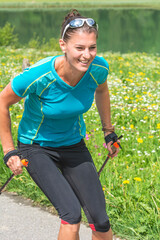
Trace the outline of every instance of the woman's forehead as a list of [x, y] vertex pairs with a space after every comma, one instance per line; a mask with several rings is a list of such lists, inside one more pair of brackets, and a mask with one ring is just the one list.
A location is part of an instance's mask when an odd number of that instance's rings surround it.
[[83, 44], [89, 42], [95, 44], [96, 44], [97, 39], [96, 36], [95, 32], [89, 32], [91, 33], [84, 31], [83, 31], [79, 29], [79, 30], [75, 32], [75, 33], [71, 35], [70, 40], [69, 38], [68, 42], [76, 44], [76, 43], [79, 44]]

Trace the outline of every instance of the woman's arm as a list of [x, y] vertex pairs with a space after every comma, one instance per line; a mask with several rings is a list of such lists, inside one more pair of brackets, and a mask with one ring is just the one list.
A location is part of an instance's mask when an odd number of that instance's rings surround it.
[[[0, 94], [0, 137], [3, 150], [5, 156], [9, 151], [16, 149], [15, 148], [11, 132], [11, 121], [9, 112], [9, 108], [12, 104], [16, 103], [22, 99], [14, 93], [11, 87], [11, 83], [9, 83]], [[20, 174], [22, 171], [21, 164], [20, 160], [18, 156], [13, 156], [11, 157], [10, 157], [7, 163], [7, 164], [10, 168], [15, 174]]]
[[[96, 103], [101, 120], [102, 126], [102, 128], [106, 128], [109, 129], [113, 127], [111, 122], [111, 118], [110, 101], [109, 92], [108, 87], [106, 82], [104, 83], [99, 85], [97, 89], [96, 88], [95, 97]], [[112, 132], [104, 132], [105, 136]]]
[[[109, 92], [108, 88], [107, 81], [104, 83], [99, 85], [96, 90], [95, 94], [95, 98], [98, 111], [101, 119], [102, 127], [108, 130], [104, 131], [104, 136], [106, 136], [113, 132], [113, 127], [111, 121], [111, 116], [110, 101]], [[117, 148], [114, 154], [111, 148], [112, 141], [111, 143], [110, 141], [107, 145], [108, 150], [111, 155], [113, 155], [110, 157], [114, 157], [118, 155], [117, 154], [119, 150]]]

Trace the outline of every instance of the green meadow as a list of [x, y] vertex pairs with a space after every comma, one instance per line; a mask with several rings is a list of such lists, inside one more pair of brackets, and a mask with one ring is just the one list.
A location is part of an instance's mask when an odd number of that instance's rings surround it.
[[[121, 141], [122, 149], [117, 157], [109, 161], [102, 172], [100, 178], [105, 195], [106, 203], [106, 208], [111, 221], [113, 232], [126, 239], [152, 240], [156, 240], [160, 239], [160, 189], [159, 187], [160, 177], [160, 96], [159, 92], [160, 86], [160, 56], [157, 54], [135, 53], [130, 53], [124, 54], [107, 52], [99, 55], [104, 57], [110, 64], [110, 72], [108, 78], [108, 83], [110, 91], [112, 118], [112, 122], [115, 126], [117, 135], [123, 135]], [[0, 47], [0, 54], [1, 63], [0, 72], [0, 89], [2, 90], [11, 79], [21, 72], [23, 58], [28, 58], [32, 64], [41, 59], [48, 56], [57, 54], [58, 52], [45, 52], [33, 48], [17, 49], [9, 47]], [[87, 127], [87, 132], [85, 141], [93, 157], [97, 170], [99, 170], [106, 157], [108, 152], [104, 140], [99, 116], [94, 102], [92, 107], [84, 116]], [[43, 205], [53, 209], [50, 203], [32, 180], [24, 168], [23, 174], [15, 177], [7, 187], [7, 191], [16, 192], [20, 195], [31, 199], [37, 204]], [[12, 129], [15, 145], [17, 140], [17, 129], [23, 113], [23, 100], [17, 104], [10, 107], [12, 123]], [[12, 173], [3, 163], [3, 154], [0, 150], [0, 186], [4, 183]], [[85, 215], [82, 221], [86, 221]]]

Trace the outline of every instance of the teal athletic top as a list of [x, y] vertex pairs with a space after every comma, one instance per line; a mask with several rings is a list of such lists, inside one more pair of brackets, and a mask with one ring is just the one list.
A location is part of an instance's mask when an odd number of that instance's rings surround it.
[[12, 88], [16, 95], [20, 97], [26, 97], [25, 102], [23, 115], [18, 128], [18, 140], [25, 144], [31, 144], [36, 143], [42, 146], [54, 147], [67, 146], [80, 142], [82, 138], [85, 138], [86, 132], [85, 123], [83, 119], [83, 115], [92, 105], [95, 91], [98, 85], [103, 83], [106, 81], [109, 69], [109, 66], [107, 62], [104, 58], [96, 56], [90, 65], [87, 71], [77, 85], [73, 87], [64, 82], [58, 75], [54, 67], [55, 59], [60, 56], [48, 57], [25, 69], [25, 71], [14, 78], [11, 83]]

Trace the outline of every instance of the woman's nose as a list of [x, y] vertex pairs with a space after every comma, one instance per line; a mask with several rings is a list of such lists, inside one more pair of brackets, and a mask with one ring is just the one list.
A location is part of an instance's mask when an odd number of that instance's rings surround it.
[[89, 49], [85, 49], [83, 53], [83, 56], [88, 59], [89, 57], [90, 59], [90, 53]]

